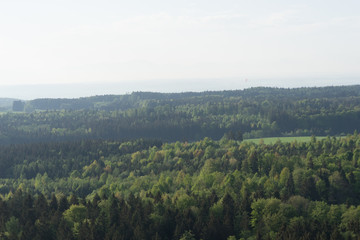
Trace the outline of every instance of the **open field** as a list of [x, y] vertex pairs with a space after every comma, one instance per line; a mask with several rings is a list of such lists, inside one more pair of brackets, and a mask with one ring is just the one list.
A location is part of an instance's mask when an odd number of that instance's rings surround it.
[[[296, 140], [298, 142], [308, 142], [311, 140], [311, 136], [303, 136], [299, 137], [278, 137], [264, 138], [250, 139], [246, 139], [243, 141], [253, 142], [257, 144], [259, 144], [263, 139], [264, 144], [273, 144], [277, 141], [279, 140], [284, 143], [288, 142], [292, 142]], [[327, 137], [321, 136], [317, 136], [316, 139], [319, 140], [320, 140]]]

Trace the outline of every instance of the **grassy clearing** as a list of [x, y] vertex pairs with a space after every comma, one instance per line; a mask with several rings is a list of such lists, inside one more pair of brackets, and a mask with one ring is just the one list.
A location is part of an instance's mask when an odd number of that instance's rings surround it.
[[[311, 136], [305, 136], [300, 137], [276, 137], [266, 138], [250, 139], [246, 139], [243, 141], [253, 142], [257, 144], [259, 144], [263, 139], [264, 144], [273, 144], [277, 142], [279, 140], [284, 143], [289, 142], [294, 142], [295, 140], [298, 142], [308, 142], [311, 140]], [[317, 136], [316, 139], [319, 140], [326, 138], [327, 137], [321, 136]]]

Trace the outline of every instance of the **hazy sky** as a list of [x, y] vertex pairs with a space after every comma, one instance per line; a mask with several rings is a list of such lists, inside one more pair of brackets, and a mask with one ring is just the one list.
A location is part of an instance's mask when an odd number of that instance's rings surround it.
[[130, 1], [114, 0], [23, 0], [1, 0], [0, 5], [0, 85], [106, 82], [121, 83], [161, 80], [169, 83], [183, 79], [214, 79], [221, 89], [221, 79], [226, 79], [246, 81], [253, 79], [288, 79], [299, 85], [299, 79], [328, 79], [330, 85], [337, 84], [332, 79], [352, 79], [350, 83], [360, 82], [360, 0], [304, 0], [300, 1], [260, 0], [150, 0], [134, 0]]

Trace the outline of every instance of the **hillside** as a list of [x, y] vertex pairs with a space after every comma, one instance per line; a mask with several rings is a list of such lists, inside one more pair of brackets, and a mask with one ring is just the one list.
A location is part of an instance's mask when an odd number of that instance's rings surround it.
[[27, 102], [25, 106], [25, 113], [7, 113], [0, 116], [1, 126], [0, 144], [77, 140], [88, 139], [98, 139], [121, 140], [143, 138], [167, 141], [194, 141], [209, 137], [213, 139], [219, 139], [223, 137], [238, 140], [245, 138], [278, 137], [285, 136], [338, 135], [352, 133], [356, 130], [360, 131], [360, 85], [355, 86], [289, 89], [269, 88], [255, 88], [243, 90], [193, 93], [161, 93], [137, 92], [126, 95], [113, 95], [74, 99], [37, 99]]

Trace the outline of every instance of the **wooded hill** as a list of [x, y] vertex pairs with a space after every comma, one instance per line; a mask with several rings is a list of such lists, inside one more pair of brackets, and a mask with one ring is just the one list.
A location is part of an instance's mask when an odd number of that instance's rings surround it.
[[37, 99], [25, 103], [25, 113], [7, 113], [0, 115], [0, 144], [35, 142], [62, 141], [90, 139], [126, 140], [139, 138], [158, 139], [165, 141], [194, 141], [209, 137], [213, 139], [220, 139], [225, 135], [229, 138], [237, 140], [244, 138], [253, 138], [283, 136], [307, 136], [316, 135], [321, 136], [347, 134], [360, 129], [360, 85], [352, 86], [313, 88], [284, 89], [276, 88], [253, 88], [244, 90], [194, 93], [159, 93], [137, 92], [126, 95], [113, 95], [74, 99]]

